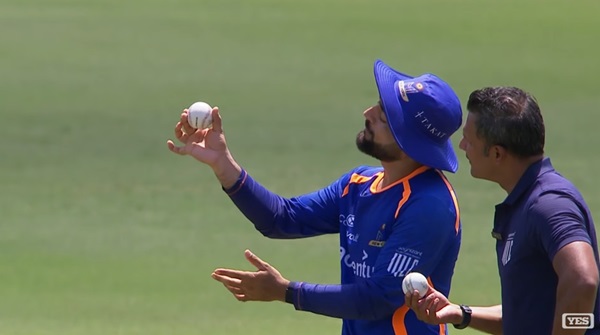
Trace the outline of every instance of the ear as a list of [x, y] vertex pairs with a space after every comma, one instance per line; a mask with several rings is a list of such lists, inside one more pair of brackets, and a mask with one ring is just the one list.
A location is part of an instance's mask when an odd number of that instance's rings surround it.
[[490, 154], [494, 159], [494, 161], [498, 164], [505, 160], [508, 154], [507, 150], [502, 146], [498, 145], [493, 145], [490, 150]]

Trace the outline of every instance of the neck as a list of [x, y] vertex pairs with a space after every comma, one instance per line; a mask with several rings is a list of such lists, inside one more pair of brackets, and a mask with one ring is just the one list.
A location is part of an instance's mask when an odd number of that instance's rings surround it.
[[384, 174], [383, 178], [381, 182], [378, 186], [379, 189], [384, 188], [390, 185], [407, 176], [414, 171], [423, 165], [419, 163], [412, 160], [401, 160], [393, 162], [380, 162], [384, 170]]
[[504, 169], [502, 176], [498, 178], [497, 182], [509, 195], [517, 184], [527, 169], [534, 163], [542, 159], [544, 155], [540, 155], [524, 159], [512, 158], [511, 160]]

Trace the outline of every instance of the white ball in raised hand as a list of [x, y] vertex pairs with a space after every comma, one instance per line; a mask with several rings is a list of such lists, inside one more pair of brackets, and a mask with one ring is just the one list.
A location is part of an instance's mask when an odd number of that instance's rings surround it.
[[196, 129], [204, 129], [210, 127], [212, 123], [212, 107], [208, 104], [204, 102], [194, 102], [188, 109], [188, 122], [190, 126]]

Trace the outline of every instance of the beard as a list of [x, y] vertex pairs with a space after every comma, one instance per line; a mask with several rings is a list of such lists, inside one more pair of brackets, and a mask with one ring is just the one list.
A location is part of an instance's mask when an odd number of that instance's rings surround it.
[[383, 162], [392, 162], [400, 160], [399, 148], [394, 144], [381, 145], [374, 142], [374, 134], [370, 131], [368, 122], [365, 125], [365, 129], [359, 132], [356, 138], [356, 145], [359, 150], [363, 153]]

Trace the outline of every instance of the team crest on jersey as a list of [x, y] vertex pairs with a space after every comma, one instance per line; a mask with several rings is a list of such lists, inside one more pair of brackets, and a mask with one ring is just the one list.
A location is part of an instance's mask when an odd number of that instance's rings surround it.
[[515, 232], [509, 234], [506, 243], [505, 243], [501, 261], [502, 261], [503, 266], [507, 265], [511, 259], [511, 255], [512, 249], [514, 242]]
[[385, 244], [384, 237], [385, 237], [383, 232], [384, 232], [386, 224], [382, 224], [376, 235], [375, 239], [374, 240], [370, 240], [368, 244], [370, 246], [382, 248]]

